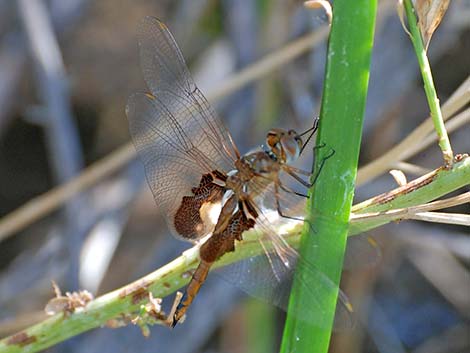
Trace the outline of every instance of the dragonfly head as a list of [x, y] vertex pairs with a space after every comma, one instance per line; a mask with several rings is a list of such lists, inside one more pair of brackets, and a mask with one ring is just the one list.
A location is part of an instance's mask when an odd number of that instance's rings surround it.
[[270, 154], [271, 154], [281, 163], [285, 163], [289, 164], [296, 160], [299, 156], [302, 150], [303, 146], [303, 141], [300, 135], [294, 130], [275, 129], [271, 129], [268, 133], [266, 139], [266, 143], [269, 149]]

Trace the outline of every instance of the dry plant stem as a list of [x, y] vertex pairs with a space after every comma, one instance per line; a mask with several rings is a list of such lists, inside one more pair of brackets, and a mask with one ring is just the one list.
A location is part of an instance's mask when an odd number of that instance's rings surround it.
[[451, 213], [437, 212], [425, 212], [421, 213], [417, 213], [408, 217], [408, 219], [418, 220], [427, 222], [447, 224], [470, 226], [470, 215], [464, 214]]
[[[433, 124], [430, 117], [422, 123], [402, 141], [397, 145], [381, 156], [358, 170], [357, 185], [361, 185], [387, 171], [395, 162], [405, 160], [428, 146], [424, 144], [423, 140], [433, 131]], [[470, 75], [447, 101], [442, 108], [442, 112], [445, 120], [449, 119], [454, 114], [470, 102]], [[449, 126], [449, 132], [453, 130]], [[453, 127], [457, 128], [458, 126]]]
[[218, 88], [208, 94], [209, 101], [215, 101], [224, 97], [234, 92], [244, 86], [260, 78], [265, 76], [276, 69], [283, 66], [313, 47], [325, 40], [329, 30], [327, 26], [323, 26], [315, 31], [304, 36], [288, 44], [280, 49], [242, 70], [228, 79]]
[[12, 212], [0, 220], [0, 242], [51, 212], [74, 195], [94, 185], [99, 180], [115, 172], [125, 164], [135, 157], [135, 147], [131, 144], [126, 144], [111, 154], [89, 167], [77, 177], [68, 182], [45, 193], [27, 202], [26, 204]]
[[[17, 352], [37, 352], [85, 331], [105, 325], [108, 320], [121, 318], [125, 321], [136, 316], [140, 307], [148, 301], [150, 290], [155, 298], [167, 296], [187, 284], [189, 280], [191, 271], [196, 266], [198, 259], [198, 247], [187, 250], [183, 255], [152, 273], [124, 287], [94, 299], [85, 306], [68, 315], [57, 314], [12, 336], [0, 340], [0, 352], [4, 353]], [[378, 206], [368, 202], [366, 207], [358, 207], [364, 212], [373, 211], [373, 207], [379, 206], [385, 209], [397, 208], [396, 205], [415, 206], [442, 196], [470, 183], [470, 157], [456, 163], [452, 170], [440, 170], [431, 182], [422, 187], [414, 189], [410, 194], [404, 194], [394, 193], [396, 198]], [[237, 244], [237, 251], [224, 256], [215, 266], [218, 267], [262, 253], [262, 249], [256, 240], [247, 240]], [[357, 220], [350, 228], [350, 234], [356, 234], [358, 229], [365, 228], [370, 229], [400, 218], [398, 215], [397, 218], [381, 220], [372, 224], [366, 220]], [[298, 246], [302, 226], [300, 223], [291, 230], [286, 240], [293, 246]], [[444, 201], [435, 201], [443, 207], [447, 207], [457, 200], [461, 202], [463, 198], [468, 197], [468, 192], [458, 197]], [[245, 238], [249, 239], [255, 232], [247, 232]], [[165, 321], [160, 323], [165, 326]]]
[[424, 87], [431, 113], [432, 120], [439, 139], [439, 145], [442, 151], [446, 166], [452, 166], [453, 160], [453, 154], [452, 150], [440, 108], [439, 102], [434, 85], [430, 66], [419, 29], [411, 0], [404, 0], [405, 11], [407, 16], [411, 38], [417, 57], [424, 83]]
[[[470, 191], [463, 194], [443, 200], [436, 201], [420, 205], [405, 208], [395, 209], [388, 211], [355, 214], [351, 217], [351, 221], [353, 224], [361, 220], [385, 219], [389, 218], [394, 220], [399, 219], [413, 219], [424, 218], [423, 214], [431, 211], [455, 206], [470, 202]], [[448, 224], [455, 224], [455, 220], [452, 219], [452, 215], [458, 215], [448, 213]], [[445, 217], [440, 217], [440, 223], [444, 223]], [[458, 216], [460, 222], [465, 218], [459, 217]]]

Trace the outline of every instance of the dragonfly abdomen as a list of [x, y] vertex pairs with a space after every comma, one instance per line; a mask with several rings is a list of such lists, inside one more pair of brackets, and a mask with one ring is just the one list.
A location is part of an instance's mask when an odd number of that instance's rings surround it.
[[190, 282], [187, 287], [183, 298], [178, 306], [176, 311], [173, 317], [172, 327], [174, 327], [181, 319], [185, 314], [188, 308], [192, 303], [195, 297], [199, 291], [202, 285], [205, 281], [209, 272], [210, 268], [212, 264], [205, 261], [201, 261], [195, 271], [192, 277]]
[[246, 216], [244, 210], [239, 208], [231, 217], [227, 226], [220, 232], [214, 234], [201, 246], [200, 253], [200, 263], [193, 275], [190, 282], [187, 287], [183, 300], [179, 305], [173, 317], [173, 327], [181, 319], [196, 296], [205, 280], [210, 269], [214, 262], [226, 253], [235, 250], [235, 240], [242, 241], [242, 233], [247, 230], [253, 228], [255, 224], [255, 220]]

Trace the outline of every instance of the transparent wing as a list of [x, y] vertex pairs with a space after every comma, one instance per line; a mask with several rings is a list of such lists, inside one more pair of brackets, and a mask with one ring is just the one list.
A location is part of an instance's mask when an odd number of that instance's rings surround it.
[[[275, 189], [272, 184], [268, 185], [255, 179], [249, 186], [257, 196], [254, 203], [259, 215], [256, 221], [255, 230], [258, 230], [258, 238], [264, 251], [264, 255], [252, 257], [219, 270], [223, 278], [239, 287], [249, 294], [273, 304], [287, 312], [291, 287], [295, 271], [301, 265], [307, 275], [297, 280], [304, 291], [311, 293], [312, 302], [298, 303], [297, 309], [291, 309], [298, 318], [321, 327], [327, 327], [329, 323], [329, 317], [324, 309], [327, 305], [327, 301], [333, 293], [339, 293], [335, 317], [334, 326], [336, 330], [351, 329], [355, 323], [354, 315], [351, 310], [351, 305], [346, 295], [339, 289], [337, 284], [315, 266], [315, 258], [305, 259], [293, 248], [291, 238], [298, 238], [298, 234], [293, 234], [292, 230], [296, 223], [303, 222], [281, 217], [276, 210]], [[305, 200], [299, 196], [280, 190], [278, 196], [283, 214], [290, 217], [300, 217], [304, 214]], [[361, 241], [356, 241], [352, 249], [356, 254], [346, 255], [359, 260], [362, 254], [367, 254], [367, 265], [370, 265], [370, 261], [374, 254], [378, 254], [375, 248], [371, 248], [363, 237]], [[328, 222], [327, 217], [318, 216], [311, 226], [314, 230], [316, 221]], [[355, 262], [349, 266], [362, 267]]]
[[157, 97], [160, 103], [173, 114], [183, 131], [190, 135], [192, 143], [206, 153], [210, 159], [224, 165], [227, 169], [233, 167], [233, 161], [238, 157], [238, 152], [232, 141], [232, 137], [205, 97], [195, 84], [186, 65], [182, 54], [169, 30], [164, 23], [153, 17], [145, 17], [141, 23], [139, 33], [140, 56], [144, 78], [152, 94]]
[[[277, 196], [273, 183], [267, 186], [255, 178], [249, 187], [257, 191], [258, 196], [255, 203], [260, 206], [263, 210], [264, 215], [271, 224], [282, 223], [286, 224], [280, 228], [282, 234], [282, 228], [293, 222], [288, 217], [295, 218], [299, 220], [303, 220], [306, 206], [305, 201], [307, 199], [286, 191], [279, 187]], [[343, 268], [347, 270], [353, 270], [369, 268], [375, 266], [381, 258], [381, 249], [372, 237], [367, 234], [361, 234], [348, 238], [346, 252], [345, 252]], [[309, 223], [313, 233], [316, 233], [315, 224], [318, 222], [331, 222], [330, 216], [316, 214]], [[285, 217], [284, 218], [278, 213], [277, 206]]]
[[141, 159], [144, 164], [147, 180], [158, 206], [165, 212], [169, 227], [174, 235], [179, 236], [173, 223], [175, 214], [185, 196], [191, 196], [193, 187], [197, 187], [203, 175], [216, 170], [223, 173], [233, 169], [233, 163], [238, 153], [229, 134], [206, 99], [193, 82], [180, 51], [167, 27], [156, 18], [146, 17], [142, 22], [139, 32], [141, 63], [145, 80], [152, 94], [137, 93], [130, 97], [126, 109], [132, 138]]
[[[270, 303], [287, 312], [290, 294], [296, 268], [300, 262], [307, 265], [309, 272], [313, 272], [313, 278], [310, 273], [309, 279], [300, 278], [299, 282], [303, 289], [315, 295], [315, 300], [301, 303], [295, 308], [291, 310], [297, 318], [323, 328], [329, 328], [328, 316], [324, 309], [327, 305], [326, 296], [331, 297], [332, 291], [339, 291], [339, 299], [336, 309], [334, 325], [335, 330], [352, 329], [355, 324], [355, 318], [353, 312], [349, 310], [350, 304], [344, 293], [327, 277], [302, 259], [297, 258], [296, 263], [292, 257], [292, 265], [287, 267], [281, 263], [280, 257], [272, 253], [268, 256], [261, 255], [244, 260], [222, 268], [216, 271], [223, 279], [235, 285], [251, 296]], [[277, 269], [276, 274], [272, 271], [273, 266]]]

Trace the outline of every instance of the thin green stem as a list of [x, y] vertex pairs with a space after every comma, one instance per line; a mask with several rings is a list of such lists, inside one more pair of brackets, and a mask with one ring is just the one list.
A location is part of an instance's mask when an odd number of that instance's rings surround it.
[[[381, 195], [374, 197], [359, 204], [354, 205], [352, 209], [355, 214], [360, 214], [376, 212], [381, 212], [406, 208], [424, 204], [435, 200], [448, 194], [450, 190], [457, 190], [463, 187], [470, 185], [470, 158], [468, 157], [460, 161], [455, 163], [452, 169], [447, 170], [442, 168], [416, 179], [406, 185]], [[353, 235], [361, 233], [385, 224], [390, 222], [389, 218], [386, 217], [350, 224], [349, 235]]]
[[419, 29], [411, 0], [404, 0], [405, 10], [411, 35], [410, 37], [417, 57], [423, 80], [424, 88], [430, 109], [432, 119], [438, 138], [438, 143], [442, 151], [444, 160], [447, 166], [451, 166], [453, 163], [453, 153], [442, 115], [439, 102], [433, 80], [431, 69], [423, 43], [422, 37]]
[[[189, 279], [187, 274], [196, 266], [198, 259], [198, 248], [192, 248], [173, 261], [133, 283], [97, 298], [89, 303], [85, 307], [67, 315], [57, 314], [16, 334], [0, 340], [0, 353], [37, 352], [88, 330], [105, 325], [109, 320], [119, 318], [132, 318], [137, 316], [141, 305], [146, 304], [148, 300], [148, 292], [152, 292], [155, 297], [164, 297], [169, 295], [185, 285]], [[470, 185], [470, 157], [456, 163], [452, 170], [440, 170], [432, 181], [405, 194], [399, 194], [392, 200], [376, 205], [372, 202], [363, 203], [360, 207], [361, 211], [368, 212], [413, 206], [428, 202], [457, 190], [464, 186]], [[217, 262], [215, 267], [219, 267], [257, 255], [264, 251], [256, 240], [256, 233], [252, 231], [244, 233], [244, 241], [237, 244], [237, 251], [225, 255], [221, 260]], [[286, 240], [293, 246], [299, 248], [301, 226], [297, 225], [287, 230]], [[356, 234], [358, 230], [374, 228], [385, 223], [394, 221], [388, 217], [386, 220], [370, 224], [370, 222], [358, 222], [348, 233]]]

